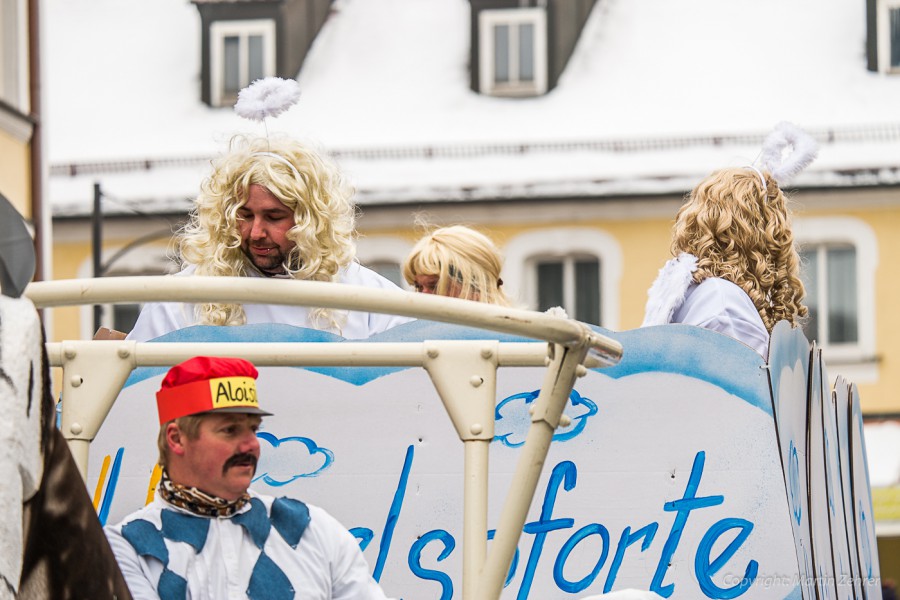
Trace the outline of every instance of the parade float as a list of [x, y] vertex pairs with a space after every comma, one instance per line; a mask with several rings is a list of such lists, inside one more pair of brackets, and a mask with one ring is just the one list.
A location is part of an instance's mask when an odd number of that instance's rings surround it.
[[329, 333], [274, 324], [186, 328], [150, 341], [67, 341], [46, 344], [50, 364], [62, 368], [61, 428], [84, 475], [101, 523], [113, 523], [148, 501], [157, 479], [155, 392], [167, 367], [198, 354], [241, 356], [260, 366], [259, 395], [270, 412], [259, 434], [262, 452], [254, 487], [268, 494], [292, 496], [325, 507], [354, 533], [384, 591], [397, 598], [580, 598], [627, 589], [649, 590], [663, 597], [772, 599], [881, 598], [881, 590], [859, 396], [852, 382], [826, 372], [820, 350], [783, 322], [773, 330], [768, 362], [747, 346], [720, 334], [680, 324], [616, 332], [588, 326], [559, 316], [415, 294], [309, 282], [254, 279], [150, 277], [34, 283], [25, 292], [36, 307], [163, 300], [257, 302], [310, 305], [401, 314], [419, 319], [358, 342]]

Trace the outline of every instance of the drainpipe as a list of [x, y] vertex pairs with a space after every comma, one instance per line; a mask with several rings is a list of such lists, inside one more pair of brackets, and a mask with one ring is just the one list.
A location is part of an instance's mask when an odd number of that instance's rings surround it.
[[44, 167], [42, 137], [42, 102], [41, 69], [39, 4], [41, 0], [28, 0], [29, 88], [30, 114], [33, 121], [33, 128], [30, 147], [31, 171], [31, 206], [35, 235], [36, 270], [34, 280], [39, 281], [50, 275], [46, 264], [49, 259], [48, 251], [50, 244], [50, 230], [51, 220], [48, 213], [45, 219], [45, 206], [43, 200]]

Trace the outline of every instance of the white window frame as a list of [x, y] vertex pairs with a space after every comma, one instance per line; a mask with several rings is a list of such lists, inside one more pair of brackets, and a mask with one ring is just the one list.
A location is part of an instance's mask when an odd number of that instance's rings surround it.
[[[816, 340], [830, 366], [840, 366], [841, 373], [859, 383], [872, 383], [878, 377], [875, 350], [875, 274], [878, 262], [878, 251], [876, 235], [869, 225], [858, 219], [850, 217], [820, 217], [816, 218], [796, 218], [793, 224], [795, 240], [800, 246], [847, 245], [854, 247], [856, 252], [856, 290], [858, 339], [856, 343], [829, 344], [823, 340]], [[822, 313], [819, 318], [828, 319], [827, 314]], [[851, 375], [848, 369], [852, 369], [855, 375]]]
[[890, 63], [891, 48], [890, 37], [890, 9], [900, 9], [900, 0], [878, 0], [876, 11], [877, 29], [877, 53], [878, 71], [883, 74], [894, 73], [900, 73], [900, 67], [892, 67]]
[[[402, 265], [412, 250], [413, 244], [402, 238], [391, 236], [361, 236], [357, 241], [357, 260], [364, 265], [379, 262], [394, 262], [400, 265], [402, 278]], [[403, 280], [401, 284], [402, 289], [411, 290], [410, 286]]]
[[264, 77], [274, 76], [276, 68], [276, 49], [275, 38], [276, 32], [275, 21], [271, 19], [260, 19], [256, 20], [233, 20], [217, 21], [211, 24], [209, 41], [210, 47], [210, 78], [211, 92], [210, 96], [212, 106], [221, 106], [225, 100], [224, 83], [224, 38], [237, 35], [241, 40], [240, 63], [239, 67], [241, 87], [245, 87], [250, 84], [248, 72], [246, 41], [249, 36], [260, 34], [263, 38], [263, 61]]
[[[547, 45], [547, 23], [546, 8], [532, 8], [494, 9], [479, 11], [479, 89], [481, 93], [498, 96], [535, 96], [544, 94], [547, 90], [547, 72], [548, 68]], [[534, 80], [521, 82], [513, 79], [518, 73], [518, 52], [510, 52], [510, 72], [511, 80], [507, 83], [499, 84], [495, 83], [494, 58], [494, 27], [498, 25], [509, 25], [511, 34], [510, 48], [516, 48], [518, 26], [523, 24], [532, 24], [534, 31]]]
[[[600, 312], [601, 326], [614, 331], [619, 327], [620, 311], [620, 285], [623, 271], [622, 252], [619, 244], [614, 237], [601, 230], [589, 228], [551, 228], [533, 231], [515, 236], [504, 246], [505, 262], [503, 280], [509, 296], [525, 303], [528, 309], [536, 309], [538, 289], [536, 271], [536, 263], [543, 259], [562, 259], [568, 257], [591, 256], [596, 257], [600, 264], [600, 293], [601, 303]], [[564, 307], [570, 315], [574, 315], [574, 294], [567, 289], [564, 298], [573, 305]]]

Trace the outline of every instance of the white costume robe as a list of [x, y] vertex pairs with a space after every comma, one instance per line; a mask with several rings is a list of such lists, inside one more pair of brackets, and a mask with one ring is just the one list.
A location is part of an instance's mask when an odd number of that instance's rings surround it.
[[681, 323], [698, 326], [725, 334], [751, 347], [766, 359], [768, 354], [769, 334], [758, 311], [750, 298], [740, 287], [729, 281], [719, 278], [709, 278], [698, 284], [692, 281], [692, 274], [696, 269], [696, 257], [685, 253], [669, 261], [660, 271], [657, 279], [650, 288], [643, 326], [658, 325], [670, 323]]
[[[173, 303], [149, 303], [144, 306], [132, 331], [128, 334], [127, 339], [141, 342], [156, 338], [170, 332], [196, 324], [195, 304]], [[317, 329], [309, 320], [309, 311], [308, 307], [262, 304], [243, 304], [247, 324], [275, 323]], [[354, 311], [349, 311], [339, 334], [348, 339], [363, 339], [412, 319], [400, 316]], [[339, 273], [338, 283], [350, 284], [383, 289], [399, 290], [395, 284], [373, 271], [353, 262]], [[190, 265], [175, 276], [191, 276], [197, 267]], [[254, 269], [248, 269], [248, 276], [262, 277]]]
[[755, 306], [748, 295], [740, 287], [729, 281], [718, 278], [709, 278], [699, 284], [693, 283], [687, 290], [683, 304], [675, 312], [671, 322], [694, 325], [722, 333], [740, 341], [756, 350], [761, 356], [766, 357], [769, 343], [769, 334]]

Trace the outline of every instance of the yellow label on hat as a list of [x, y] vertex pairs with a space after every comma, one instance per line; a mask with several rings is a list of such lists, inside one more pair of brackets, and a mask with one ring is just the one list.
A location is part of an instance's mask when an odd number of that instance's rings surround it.
[[225, 377], [210, 379], [209, 381], [212, 410], [223, 408], [248, 406], [257, 407], [258, 403], [256, 390], [255, 379], [248, 377]]

